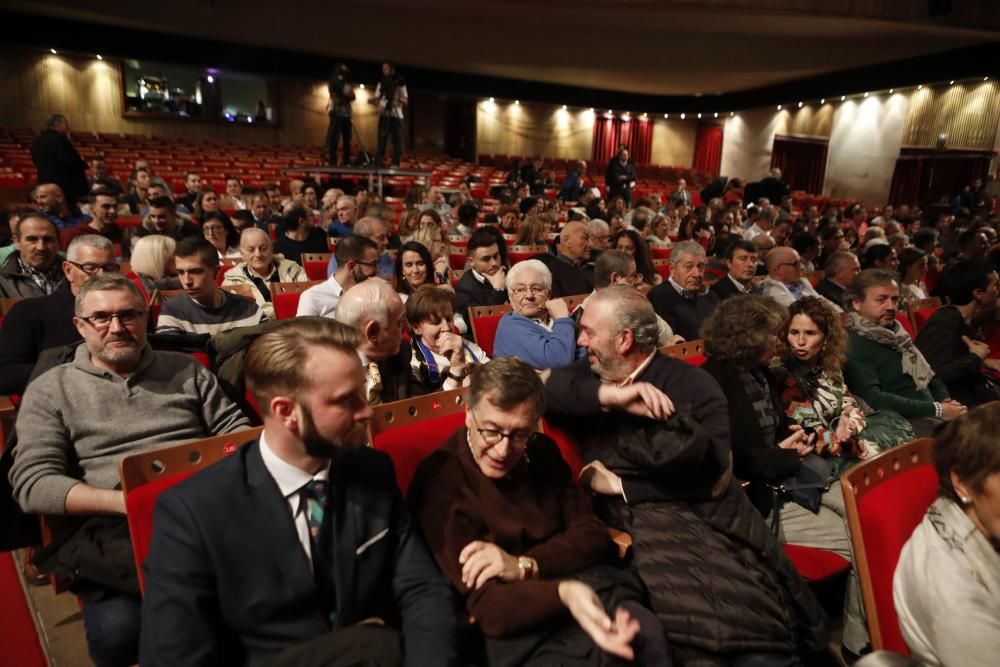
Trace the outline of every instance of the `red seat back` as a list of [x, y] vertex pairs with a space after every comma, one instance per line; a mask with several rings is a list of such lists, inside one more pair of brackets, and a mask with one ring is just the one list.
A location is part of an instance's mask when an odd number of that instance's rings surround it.
[[471, 327], [475, 343], [483, 350], [488, 357], [492, 358], [495, 339], [499, 322], [503, 314], [473, 317], [471, 321]]
[[897, 312], [896, 319], [900, 323], [910, 336], [911, 338], [915, 338], [916, 334], [913, 328], [912, 324], [907, 316], [901, 312]]
[[276, 293], [272, 295], [273, 305], [276, 319], [280, 320], [287, 319], [293, 319], [296, 315], [298, 306], [301, 296], [301, 292], [288, 292], [284, 293]]
[[915, 331], [919, 333], [930, 317], [935, 313], [938, 308], [936, 305], [935, 307], [931, 307], [917, 310], [912, 313], [914, 327]]
[[892, 589], [893, 576], [903, 547], [938, 495], [938, 476], [930, 458], [933, 439], [925, 438], [896, 447], [848, 471], [841, 479], [857, 567], [872, 644], [875, 650], [890, 650], [909, 655], [909, 650], [902, 638], [894, 605]]
[[125, 500], [126, 504], [127, 518], [132, 540], [134, 554], [138, 572], [140, 587], [144, 588], [142, 564], [148, 554], [149, 544], [153, 531], [152, 520], [156, 501], [162, 492], [186, 479], [193, 474], [196, 470], [189, 470], [165, 477], [140, 487], [127, 495]]
[[303, 267], [310, 280], [326, 280], [328, 276], [327, 275], [328, 262], [320, 261], [305, 261]]
[[391, 429], [375, 436], [373, 442], [373, 447], [388, 454], [393, 459], [397, 483], [402, 493], [406, 494], [417, 468], [423, 459], [438, 448], [458, 429], [464, 424], [465, 415], [462, 411]]
[[508, 257], [509, 263], [512, 265], [522, 261], [535, 257], [540, 253], [534, 252], [509, 252]]

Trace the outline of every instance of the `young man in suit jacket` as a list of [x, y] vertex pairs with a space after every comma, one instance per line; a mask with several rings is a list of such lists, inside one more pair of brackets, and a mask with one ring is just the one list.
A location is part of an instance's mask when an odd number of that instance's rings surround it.
[[471, 318], [468, 311], [469, 307], [502, 305], [508, 302], [508, 296], [506, 288], [506, 270], [502, 262], [502, 257], [497, 238], [482, 228], [472, 235], [467, 246], [467, 255], [469, 259], [469, 266], [456, 286], [455, 311], [465, 319], [467, 326], [467, 338], [472, 339]]
[[144, 665], [383, 665], [432, 666], [456, 664], [455, 623], [449, 587], [431, 559], [395, 483], [392, 463], [386, 455], [363, 446], [365, 421], [373, 414], [362, 394], [366, 380], [356, 351], [359, 333], [327, 318], [292, 319], [257, 339], [248, 352], [245, 369], [248, 385], [264, 414], [264, 433], [239, 452], [163, 493], [157, 505], [150, 551], [144, 567], [146, 577], [140, 662]]

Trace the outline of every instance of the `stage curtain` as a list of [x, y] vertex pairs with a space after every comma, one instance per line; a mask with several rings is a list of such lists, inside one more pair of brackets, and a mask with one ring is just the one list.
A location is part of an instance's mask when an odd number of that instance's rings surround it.
[[649, 164], [651, 157], [653, 130], [653, 124], [650, 120], [632, 118], [628, 121], [618, 118], [599, 117], [595, 119], [593, 144], [592, 161], [599, 164], [608, 162], [616, 156], [619, 145], [624, 144], [629, 151], [631, 160], [637, 164]]
[[771, 167], [781, 169], [783, 179], [791, 191], [799, 190], [814, 195], [822, 194], [828, 151], [828, 139], [809, 139], [776, 135], [773, 142]]
[[904, 204], [918, 204], [923, 205], [949, 202], [966, 186], [978, 178], [983, 178], [987, 175], [992, 157], [991, 153], [985, 153], [903, 148], [897, 160], [892, 181], [889, 200], [893, 205]]
[[697, 128], [693, 163], [692, 168], [697, 171], [703, 171], [718, 176], [720, 172], [722, 147], [723, 143], [723, 126], [716, 125], [700, 124]]

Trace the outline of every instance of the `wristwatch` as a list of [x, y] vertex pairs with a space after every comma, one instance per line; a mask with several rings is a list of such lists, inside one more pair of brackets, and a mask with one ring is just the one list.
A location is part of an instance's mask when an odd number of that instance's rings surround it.
[[454, 380], [458, 381], [462, 381], [466, 377], [468, 373], [463, 371], [463, 373], [457, 376], [450, 368], [448, 374], [447, 372], [448, 377]]
[[532, 558], [524, 556], [518, 556], [518, 567], [521, 573], [521, 579], [534, 579], [538, 578], [538, 569], [537, 562]]

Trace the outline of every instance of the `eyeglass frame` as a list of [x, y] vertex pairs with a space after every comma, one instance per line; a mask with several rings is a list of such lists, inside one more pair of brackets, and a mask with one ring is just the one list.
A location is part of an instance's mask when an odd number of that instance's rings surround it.
[[[472, 417], [475, 425], [475, 429], [486, 444], [490, 446], [496, 446], [506, 438], [510, 447], [520, 450], [525, 450], [528, 446], [537, 435], [537, 431], [532, 431], [526, 434], [523, 439], [523, 445], [514, 439], [518, 432], [504, 432], [494, 429], [482, 429], [474, 412], [470, 409], [469, 413]], [[491, 438], [499, 436], [496, 440], [491, 442]], [[489, 436], [486, 434], [493, 434]]]
[[550, 291], [551, 287], [532, 285], [525, 286], [518, 286], [510, 288], [510, 292], [512, 296], [516, 296], [518, 297], [523, 296], [530, 291], [533, 294], [543, 294]]
[[[105, 273], [116, 273], [120, 272], [120, 266], [116, 263], [101, 264], [91, 263], [80, 263], [66, 259], [65, 261], [89, 276], [95, 276], [99, 270]], [[89, 265], [94, 267], [92, 270], [88, 271], [86, 267]]]
[[[85, 322], [98, 331], [104, 331], [110, 328], [112, 322], [117, 318], [121, 326], [126, 327], [136, 324], [141, 317], [147, 314], [147, 311], [142, 309], [124, 309], [126, 310], [107, 313], [99, 311], [89, 316], [75, 316], [80, 320]], [[93, 321], [100, 316], [105, 316], [109, 319], [106, 324], [100, 324]]]

